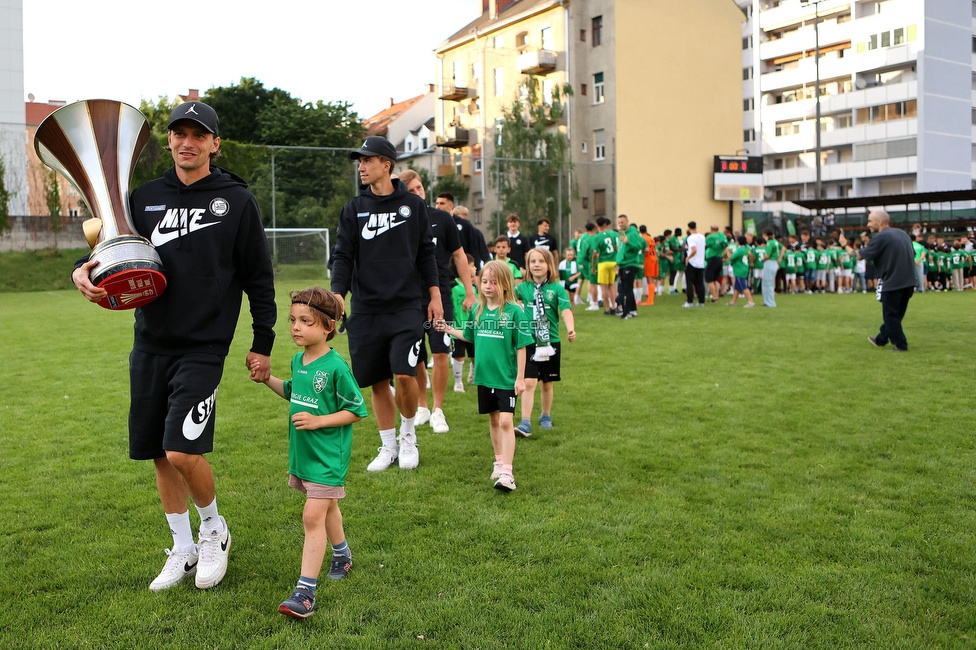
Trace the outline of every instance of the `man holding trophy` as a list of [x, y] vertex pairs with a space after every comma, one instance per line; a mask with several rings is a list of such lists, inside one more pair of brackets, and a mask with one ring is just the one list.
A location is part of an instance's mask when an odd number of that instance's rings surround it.
[[[194, 573], [197, 588], [206, 589], [219, 584], [226, 572], [231, 538], [225, 519], [218, 513], [213, 470], [204, 455], [213, 449], [216, 392], [242, 306], [243, 294], [247, 294], [253, 327], [252, 344], [245, 363], [257, 382], [268, 378], [276, 317], [272, 264], [257, 203], [243, 179], [212, 164], [220, 152], [219, 121], [214, 109], [200, 101], [192, 101], [179, 105], [170, 116], [168, 140], [175, 167], [133, 191], [129, 204], [133, 229], [156, 248], [165, 274], [164, 292], [136, 309], [134, 343], [130, 358], [131, 399], [128, 422], [131, 459], [154, 461], [157, 487], [174, 541], [163, 570], [150, 585], [150, 590], [168, 589]], [[99, 260], [93, 254], [78, 261], [71, 280], [89, 301], [100, 303], [108, 293], [97, 281]], [[192, 498], [201, 519], [198, 543], [194, 543], [187, 498]]]

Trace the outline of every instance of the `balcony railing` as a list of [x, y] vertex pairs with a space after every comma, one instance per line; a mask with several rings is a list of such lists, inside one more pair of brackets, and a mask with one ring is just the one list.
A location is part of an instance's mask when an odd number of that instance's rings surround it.
[[437, 141], [438, 146], [450, 148], [461, 148], [468, 145], [471, 139], [471, 130], [459, 127], [449, 127], [446, 131], [445, 136], [438, 136]]
[[442, 90], [442, 94], [438, 97], [442, 100], [449, 101], [461, 101], [466, 99], [469, 97], [470, 89], [466, 85], [444, 84]]
[[544, 50], [539, 50], [531, 52], [527, 52], [519, 56], [517, 60], [517, 65], [522, 74], [545, 75], [555, 70], [557, 66], [557, 56], [555, 52]]

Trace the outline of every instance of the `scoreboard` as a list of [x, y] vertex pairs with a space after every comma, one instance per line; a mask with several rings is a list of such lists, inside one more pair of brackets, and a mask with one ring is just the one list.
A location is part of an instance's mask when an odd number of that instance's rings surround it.
[[757, 201], [763, 199], [763, 157], [723, 156], [714, 156], [713, 173], [713, 199], [720, 201]]

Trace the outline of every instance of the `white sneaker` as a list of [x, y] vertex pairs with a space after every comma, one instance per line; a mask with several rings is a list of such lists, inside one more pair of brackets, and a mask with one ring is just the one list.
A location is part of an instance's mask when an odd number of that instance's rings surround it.
[[585, 311], [597, 311], [601, 308], [596, 304], [591, 303], [588, 307], [586, 307]]
[[168, 557], [161, 572], [151, 583], [149, 587], [151, 591], [159, 591], [167, 589], [176, 585], [186, 577], [192, 576], [196, 573], [198, 562], [198, 554], [191, 551], [181, 552], [175, 549], [166, 549], [165, 552]]
[[459, 393], [465, 393], [465, 390], [464, 385], [462, 381], [456, 381], [454, 384], [454, 392]]
[[473, 361], [470, 367], [467, 378], [467, 383], [469, 384], [473, 384], [474, 380], [474, 372]]
[[398, 457], [398, 449], [384, 446], [381, 446], [378, 450], [378, 455], [367, 467], [367, 471], [374, 472], [382, 471], [388, 468]]
[[400, 445], [399, 462], [400, 469], [413, 469], [417, 467], [419, 463], [419, 452], [416, 440], [416, 433], [403, 434], [397, 439]]
[[200, 532], [198, 544], [199, 559], [195, 581], [196, 586], [201, 589], [206, 589], [216, 586], [224, 577], [227, 569], [229, 551], [231, 544], [231, 537], [225, 520], [221, 515], [219, 519], [224, 529], [221, 533], [216, 530]]
[[495, 489], [507, 492], [515, 491], [516, 487], [513, 476], [508, 473], [501, 473], [494, 485]]
[[440, 434], [449, 432], [450, 428], [446, 421], [446, 418], [441, 408], [436, 408], [430, 416], [430, 422], [433, 432]]
[[415, 426], [419, 426], [428, 423], [431, 417], [431, 412], [428, 408], [424, 407], [418, 407], [414, 418], [414, 422]]

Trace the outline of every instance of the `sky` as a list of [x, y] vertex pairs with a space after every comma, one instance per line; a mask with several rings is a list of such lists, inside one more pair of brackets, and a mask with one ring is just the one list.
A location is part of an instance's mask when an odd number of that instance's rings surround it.
[[277, 87], [306, 102], [349, 102], [362, 119], [388, 107], [390, 98], [401, 101], [425, 92], [425, 84], [436, 83], [434, 48], [481, 14], [481, 0], [361, 0], [349, 2], [340, 0], [199, 0], [185, 5], [128, 0], [23, 0], [24, 35], [24, 92], [39, 102], [107, 98], [138, 106], [141, 99], [155, 101], [160, 95], [172, 99], [194, 87], [203, 95], [209, 87], [234, 85], [243, 77], [255, 77], [268, 89]]

